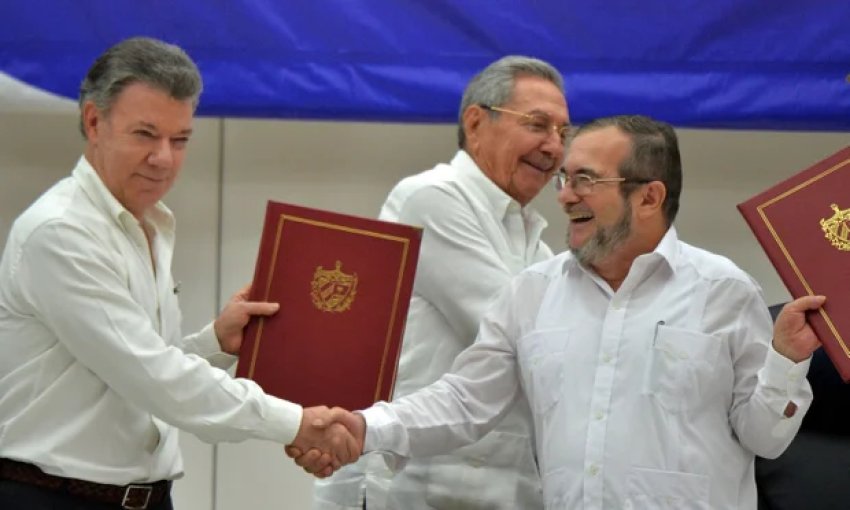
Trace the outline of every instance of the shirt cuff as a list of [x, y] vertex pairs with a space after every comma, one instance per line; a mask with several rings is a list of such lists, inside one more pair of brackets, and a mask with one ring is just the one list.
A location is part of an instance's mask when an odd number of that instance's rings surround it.
[[404, 427], [390, 410], [386, 407], [386, 403], [381, 402], [363, 411], [355, 411], [363, 416], [366, 422], [366, 432], [364, 442], [364, 453], [374, 451], [382, 455], [387, 467], [394, 473], [401, 471], [407, 463], [407, 457], [399, 453], [406, 453], [408, 449], [401, 444], [406, 442], [406, 431]]
[[293, 443], [299, 431], [303, 414], [303, 408], [299, 405], [285, 400], [270, 396], [267, 396], [268, 409], [265, 417], [265, 423], [275, 428], [269, 431], [269, 437], [278, 442], [285, 445]]
[[205, 359], [212, 365], [224, 369], [228, 369], [238, 360], [237, 356], [223, 352], [214, 329], [214, 322], [209, 322], [192, 340], [192, 352]]
[[776, 351], [771, 342], [766, 357], [763, 374], [764, 382], [767, 386], [783, 390], [790, 394], [796, 393], [802, 386], [803, 381], [805, 381], [811, 360], [811, 356], [803, 361], [796, 363]]
[[[760, 373], [761, 382], [766, 391], [765, 395], [771, 408], [779, 414], [789, 418], [796, 414], [797, 407], [807, 409], [812, 397], [811, 389], [806, 378], [811, 361], [811, 357], [798, 363], [792, 361], [776, 351], [771, 342], [767, 354], [764, 366]], [[789, 414], [789, 403], [795, 404]]]
[[381, 449], [381, 428], [387, 426], [391, 421], [385, 410], [373, 406], [369, 408], [361, 411], [355, 411], [364, 417], [366, 424], [366, 431], [364, 443], [364, 453]]
[[214, 326], [214, 322], [210, 322], [200, 331], [193, 337], [192, 342], [193, 352], [198, 355], [205, 358], [211, 355], [222, 352], [221, 348], [215, 333]]

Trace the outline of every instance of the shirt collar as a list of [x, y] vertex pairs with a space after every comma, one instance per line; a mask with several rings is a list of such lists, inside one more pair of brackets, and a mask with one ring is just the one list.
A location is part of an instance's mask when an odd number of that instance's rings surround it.
[[476, 190], [476, 194], [488, 210], [496, 212], [501, 220], [508, 214], [518, 210], [533, 231], [541, 231], [547, 226], [547, 222], [539, 213], [529, 206], [523, 207], [494, 183], [478, 166], [468, 153], [464, 150], [459, 150], [451, 161], [451, 165], [458, 169], [458, 179], [470, 185], [469, 189]]
[[678, 241], [678, 236], [675, 227], [670, 226], [653, 252], [661, 256], [663, 260], [667, 263], [671, 270], [675, 272], [679, 256]]
[[[138, 223], [134, 216], [120, 203], [108, 189], [97, 172], [83, 154], [72, 172], [72, 177], [77, 181], [83, 190], [96, 206], [109, 216], [114, 219], [117, 224], [124, 225], [128, 221]], [[171, 234], [174, 230], [174, 218], [172, 213], [161, 201], [145, 213], [145, 218], [161, 233]]]

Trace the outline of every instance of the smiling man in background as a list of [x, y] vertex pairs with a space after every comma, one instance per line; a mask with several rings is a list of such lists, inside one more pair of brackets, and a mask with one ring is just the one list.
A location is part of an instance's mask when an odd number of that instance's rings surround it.
[[[535, 262], [551, 257], [553, 252], [539, 238], [547, 222], [528, 205], [546, 185], [562, 162], [569, 119], [561, 75], [550, 65], [533, 57], [507, 56], [491, 64], [469, 82], [459, 108], [458, 151], [450, 162], [401, 180], [390, 193], [381, 211], [380, 219], [425, 227], [399, 367], [394, 398], [404, 396], [437, 380], [451, 368], [456, 356], [474, 341], [480, 320], [492, 299], [518, 273]], [[519, 400], [499, 426], [477, 443], [443, 456], [412, 460], [393, 477], [380, 456], [370, 456], [327, 479], [315, 482], [314, 505], [315, 510], [350, 509], [445, 509], [450, 508], [506, 510], [542, 508], [540, 483], [532, 447], [530, 410], [524, 398]]]

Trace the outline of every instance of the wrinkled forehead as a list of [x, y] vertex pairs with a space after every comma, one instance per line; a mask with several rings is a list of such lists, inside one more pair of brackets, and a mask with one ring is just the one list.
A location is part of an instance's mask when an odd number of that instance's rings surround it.
[[566, 99], [556, 85], [549, 81], [539, 77], [523, 76], [516, 80], [511, 98], [504, 106], [515, 109], [523, 113], [534, 115], [545, 115], [554, 122], [561, 124], [569, 123], [569, 114]]

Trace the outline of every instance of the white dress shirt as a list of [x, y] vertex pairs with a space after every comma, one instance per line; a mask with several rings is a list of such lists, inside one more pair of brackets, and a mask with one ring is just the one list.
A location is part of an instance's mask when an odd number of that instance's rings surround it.
[[[466, 152], [460, 150], [450, 162], [402, 180], [390, 193], [382, 209], [380, 219], [425, 227], [394, 392], [395, 399], [432, 383], [449, 370], [456, 356], [474, 341], [482, 315], [501, 289], [507, 286], [511, 278], [533, 263], [553, 256], [550, 249], [539, 238], [547, 222], [529, 207], [523, 208], [485, 176]], [[315, 510], [361, 509], [365, 490], [368, 510], [449, 508], [506, 510], [542, 508], [540, 484], [532, 448], [532, 428], [528, 404], [523, 398], [503, 422], [479, 442], [447, 455], [412, 461], [393, 478], [380, 456], [368, 456], [325, 480], [317, 481], [314, 502]]]
[[[33, 463], [50, 474], [113, 484], [173, 479], [183, 474], [176, 427], [190, 431], [206, 441], [236, 441], [255, 437], [288, 444], [296, 435], [301, 419], [301, 407], [263, 394], [253, 381], [232, 378], [222, 369], [213, 367], [204, 357], [224, 367], [236, 359], [221, 352], [211, 324], [198, 334], [180, 337], [181, 316], [170, 268], [174, 244], [174, 218], [168, 209], [159, 203], [145, 216], [145, 227], [115, 199], [83, 156], [70, 177], [60, 181], [38, 199], [13, 224], [0, 266], [0, 457]], [[152, 240], [150, 248], [143, 228], [147, 228]]]
[[[654, 251], [637, 258], [617, 292], [597, 275], [578, 264], [569, 251], [528, 269], [516, 278], [486, 314], [475, 344], [459, 356], [452, 372], [428, 388], [390, 404], [380, 403], [364, 412], [368, 424], [366, 449], [392, 451], [400, 460], [450, 451], [487, 433], [518, 394], [526, 394], [532, 407], [546, 509], [755, 509], [754, 456], [775, 457], [791, 442], [812, 399], [805, 376], [809, 362], [794, 364], [771, 348], [771, 321], [758, 286], [729, 260], [680, 242], [672, 227]], [[789, 400], [799, 404], [799, 411], [789, 419], [783, 413]]]

